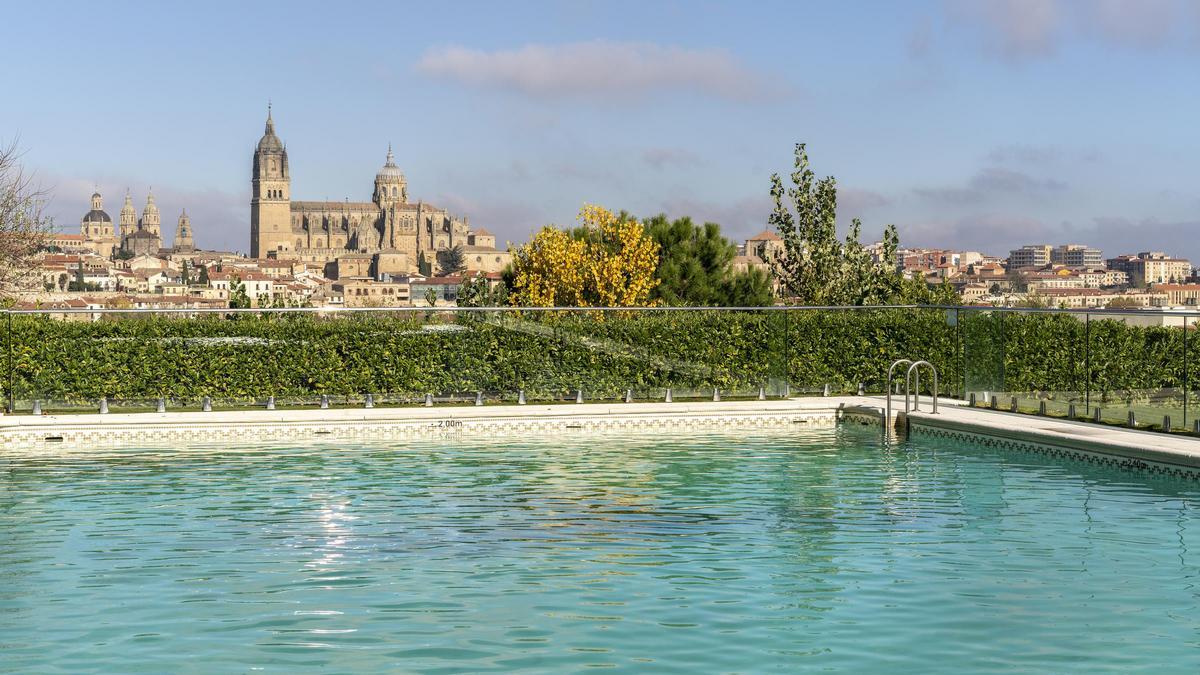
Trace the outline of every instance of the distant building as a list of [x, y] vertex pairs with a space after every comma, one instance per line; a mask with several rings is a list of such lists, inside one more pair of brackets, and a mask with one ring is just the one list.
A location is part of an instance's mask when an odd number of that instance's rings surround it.
[[745, 255], [757, 257], [764, 263], [770, 265], [782, 255], [784, 250], [783, 240], [776, 234], [768, 230], [764, 231], [747, 239], [745, 246]]
[[507, 253], [495, 250], [495, 237], [484, 230], [470, 231], [468, 221], [423, 201], [410, 201], [406, 177], [396, 163], [390, 145], [383, 166], [376, 172], [371, 201], [293, 201], [288, 151], [277, 133], [269, 110], [264, 131], [252, 156], [250, 219], [250, 257], [288, 259], [323, 263], [331, 273], [336, 273], [344, 256], [370, 255], [372, 277], [379, 278], [386, 274], [432, 273], [449, 250], [460, 246], [468, 269], [499, 271], [510, 261]]
[[1011, 251], [1009, 256], [1008, 269], [1013, 270], [1025, 268], [1047, 266], [1051, 261], [1051, 246], [1043, 244], [1027, 245]]
[[1095, 268], [1103, 265], [1103, 255], [1100, 249], [1080, 244], [1066, 244], [1052, 248], [1050, 254], [1050, 263], [1065, 265], [1071, 267], [1078, 267]]
[[81, 234], [87, 247], [103, 257], [111, 258], [118, 244], [114, 231], [113, 221], [107, 212], [103, 210], [103, 200], [100, 192], [95, 192], [91, 197], [91, 208], [81, 219]]
[[1123, 271], [1128, 275], [1130, 284], [1139, 287], [1156, 284], [1178, 283], [1190, 277], [1193, 269], [1189, 260], [1172, 258], [1161, 252], [1140, 252], [1135, 255], [1123, 255], [1107, 260], [1108, 269]]
[[185, 208], [178, 219], [175, 237], [172, 247], [172, 251], [181, 253], [192, 252], [195, 248], [190, 221]]

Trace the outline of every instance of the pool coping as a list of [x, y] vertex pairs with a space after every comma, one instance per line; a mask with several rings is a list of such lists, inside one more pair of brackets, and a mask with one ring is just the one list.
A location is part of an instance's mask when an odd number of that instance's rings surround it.
[[[410, 438], [464, 434], [506, 435], [568, 433], [592, 431], [680, 431], [706, 429], [831, 427], [842, 421], [882, 425], [886, 405], [884, 396], [835, 396], [761, 400], [507, 405], [256, 410], [197, 412], [82, 414], [27, 416], [0, 416], [0, 442], [6, 448], [98, 447], [249, 443], [322, 438]], [[1132, 469], [1146, 469], [1200, 479], [1200, 439], [1175, 435], [969, 407], [964, 402], [944, 398], [936, 416], [927, 409], [903, 414], [903, 397], [894, 397], [892, 426], [914, 435], [931, 435], [994, 446], [1043, 452]]]
[[925, 435], [980, 443], [986, 446], [1038, 452], [1127, 469], [1142, 470], [1194, 479], [1200, 478], [1200, 439], [1177, 434], [1122, 428], [1070, 420], [963, 406], [947, 406], [934, 415], [927, 411], [912, 412], [899, 422], [912, 437]]
[[250, 442], [284, 439], [315, 438], [328, 435], [359, 437], [413, 437], [471, 433], [508, 434], [616, 430], [642, 430], [729, 427], [834, 426], [842, 409], [857, 405], [858, 397], [802, 397], [789, 399], [715, 402], [658, 402], [375, 408], [341, 408], [294, 410], [251, 410], [191, 412], [84, 414], [0, 417], [0, 441], [7, 447], [65, 445], [131, 445], [171, 443]]

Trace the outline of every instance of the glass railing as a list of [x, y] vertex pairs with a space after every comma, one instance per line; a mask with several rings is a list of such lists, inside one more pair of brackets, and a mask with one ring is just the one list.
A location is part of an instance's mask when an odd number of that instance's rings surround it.
[[966, 393], [977, 406], [1155, 430], [1196, 431], [1196, 376], [1200, 369], [1192, 336], [1197, 313], [1182, 311], [1093, 310], [1068, 311], [961, 308]]
[[661, 308], [603, 309], [428, 308], [380, 309], [11, 311], [2, 313], [3, 397], [12, 413], [95, 412], [103, 407], [112, 412], [238, 408], [393, 405], [501, 403], [639, 400], [701, 400], [883, 392], [888, 367], [896, 358], [928, 359], [940, 370], [942, 395], [963, 393], [963, 328], [958, 309], [920, 307]]
[[908, 306], [900, 307], [824, 307], [565, 309], [463, 308], [228, 310], [57, 310], [0, 311], [0, 387], [6, 409], [14, 413], [181, 410], [278, 407], [452, 404], [639, 400], [701, 400], [883, 392], [889, 364], [901, 358], [930, 360], [940, 372], [941, 395], [964, 398], [976, 406], [1156, 430], [1197, 431], [1200, 347], [1191, 336], [1197, 315], [1181, 311], [1054, 310]]

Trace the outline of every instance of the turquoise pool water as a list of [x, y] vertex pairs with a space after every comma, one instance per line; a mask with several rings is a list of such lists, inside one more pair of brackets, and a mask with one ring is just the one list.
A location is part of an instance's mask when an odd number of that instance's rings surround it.
[[1200, 666], [1200, 528], [1197, 485], [1018, 453], [939, 444], [882, 448], [875, 428], [847, 427], [828, 431], [670, 436], [583, 435], [532, 441], [462, 438], [363, 446], [333, 443], [300, 447], [125, 451], [40, 458], [0, 450], [0, 670], [8, 672], [392, 672], [571, 671], [601, 666], [632, 672], [751, 672], [820, 669], [858, 672], [1111, 671], [1195, 672]]

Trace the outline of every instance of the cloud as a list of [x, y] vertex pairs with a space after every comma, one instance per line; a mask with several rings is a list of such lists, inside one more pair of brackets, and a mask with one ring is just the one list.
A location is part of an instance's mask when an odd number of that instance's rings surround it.
[[1149, 48], [1160, 46], [1171, 36], [1181, 8], [1175, 0], [1093, 0], [1087, 4], [1088, 11], [1082, 16], [1085, 29], [1108, 41], [1127, 46]]
[[840, 215], [844, 218], [861, 217], [864, 212], [891, 205], [894, 201], [880, 193], [865, 189], [839, 187], [838, 192], [838, 208]]
[[1005, 255], [1012, 249], [1028, 243], [1059, 241], [1071, 238], [1071, 227], [1066, 223], [1052, 226], [1038, 219], [1020, 214], [996, 213], [983, 213], [954, 219], [923, 219], [896, 223], [902, 245], [908, 247], [948, 247], [963, 250], [974, 250], [995, 255]]
[[648, 43], [597, 41], [555, 45], [528, 45], [515, 49], [488, 52], [459, 46], [444, 46], [426, 51], [415, 66], [417, 71], [429, 76], [447, 79], [469, 86], [510, 91], [540, 99], [581, 98], [610, 98], [667, 91], [696, 93], [724, 100], [746, 102], [775, 98], [787, 92], [786, 85], [745, 68], [727, 51], [719, 49], [692, 49]]
[[484, 227], [497, 236], [497, 247], [503, 249], [505, 240], [520, 243], [526, 241], [535, 232], [550, 221], [545, 211], [535, 203], [494, 196], [469, 196], [453, 192], [434, 195], [434, 203], [454, 214], [468, 216], [472, 228]]
[[642, 152], [641, 157], [644, 162], [654, 168], [660, 170], [670, 166], [690, 167], [699, 165], [703, 162], [700, 157], [687, 149], [679, 148], [651, 148]]
[[1136, 219], [1120, 216], [1098, 216], [1093, 219], [1093, 240], [1107, 252], [1113, 255], [1149, 250], [1164, 250], [1169, 254], [1187, 258], [1195, 263], [1200, 261], [1200, 245], [1193, 234], [1200, 229], [1200, 220], [1165, 221], [1152, 217]]
[[[660, 211], [672, 219], [690, 216], [696, 223], [713, 222], [721, 225], [723, 235], [733, 241], [738, 241], [764, 230], [772, 208], [772, 202], [769, 195], [745, 197], [726, 202], [714, 202], [686, 196], [669, 197], [661, 202]], [[641, 218], [655, 214], [638, 214]]]
[[975, 174], [964, 187], [916, 188], [913, 191], [917, 196], [930, 201], [961, 205], [969, 205], [987, 202], [999, 197], [1011, 198], [1015, 196], [1042, 197], [1052, 193], [1063, 191], [1067, 188], [1067, 184], [1059, 180], [1051, 178], [1036, 178], [1022, 172], [999, 167], [987, 167]]
[[1185, 0], [946, 0], [944, 6], [951, 23], [969, 26], [979, 31], [986, 49], [1010, 61], [1031, 60], [1055, 55], [1067, 37], [1081, 37], [1097, 41], [1104, 45], [1146, 49], [1161, 47], [1173, 38], [1178, 20], [1189, 3]]
[[1015, 60], [1052, 55], [1057, 50], [1063, 19], [1063, 6], [1058, 0], [956, 0], [947, 2], [948, 12], [952, 18], [974, 26], [982, 31], [988, 47], [1006, 58]]
[[1103, 155], [1098, 150], [1090, 148], [1066, 148], [1058, 146], [1018, 144], [1011, 144], [994, 148], [987, 156], [987, 160], [994, 164], [1014, 164], [1038, 166], [1065, 163], [1093, 163], [1103, 160]]

